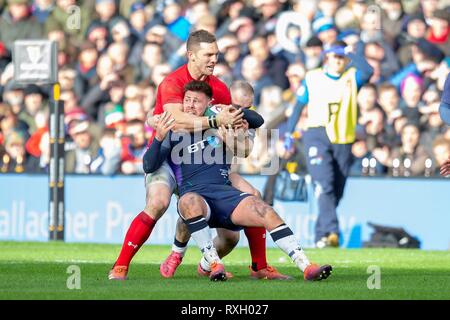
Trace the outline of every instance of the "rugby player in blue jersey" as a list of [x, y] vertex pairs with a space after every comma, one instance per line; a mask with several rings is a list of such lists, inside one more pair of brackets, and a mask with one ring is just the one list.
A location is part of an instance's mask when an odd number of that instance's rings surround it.
[[[275, 243], [286, 253], [303, 273], [305, 280], [321, 280], [327, 278], [331, 273], [332, 269], [330, 265], [319, 266], [310, 262], [290, 229], [273, 209], [257, 197], [240, 191], [232, 187], [228, 177], [229, 165], [234, 155], [240, 151], [245, 154], [247, 139], [243, 130], [237, 134], [232, 133], [224, 127], [219, 130], [206, 130], [202, 133], [176, 132], [170, 130], [175, 126], [170, 113], [164, 113], [155, 124], [156, 136], [151, 146], [144, 155], [144, 172], [149, 173], [156, 171], [167, 159], [174, 169], [179, 190], [178, 211], [200, 249], [205, 260], [209, 262], [211, 270], [210, 279], [215, 281], [227, 279], [223, 264], [215, 248], [208, 228], [225, 228], [236, 232], [246, 227], [263, 227], [267, 229]], [[185, 86], [183, 104], [183, 111], [195, 115], [203, 115], [212, 97], [212, 89], [208, 84], [198, 81], [192, 81]]]

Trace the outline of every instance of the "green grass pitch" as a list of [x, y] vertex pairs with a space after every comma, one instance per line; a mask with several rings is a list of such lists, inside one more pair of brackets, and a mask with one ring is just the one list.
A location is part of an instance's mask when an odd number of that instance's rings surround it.
[[[227, 299], [269, 300], [276, 299], [294, 300], [325, 299], [450, 299], [450, 251], [429, 251], [398, 249], [326, 249], [322, 250], [306, 249], [306, 253], [312, 261], [332, 264], [334, 269], [333, 274], [327, 280], [318, 282], [304, 282], [301, 274], [279, 249], [268, 249], [268, 261], [284, 273], [295, 276], [294, 281], [279, 281], [253, 280], [249, 278], [248, 266], [250, 258], [248, 248], [237, 248], [224, 260], [226, 268], [234, 274], [234, 278], [224, 282], [213, 282], [197, 276], [196, 267], [200, 257], [199, 250], [194, 246], [190, 247], [183, 262], [173, 279], [163, 279], [159, 273], [159, 264], [169, 252], [170, 246], [145, 245], [138, 253], [131, 264], [128, 281], [109, 281], [106, 276], [120, 249], [119, 245], [43, 243], [0, 242], [0, 299], [111, 299], [204, 300], [211, 299], [218, 300]], [[71, 274], [67, 272], [70, 265], [79, 266], [81, 289], [68, 290], [67, 281]], [[368, 289], [368, 283], [373, 284], [369, 266], [378, 266], [380, 271], [380, 289]]]

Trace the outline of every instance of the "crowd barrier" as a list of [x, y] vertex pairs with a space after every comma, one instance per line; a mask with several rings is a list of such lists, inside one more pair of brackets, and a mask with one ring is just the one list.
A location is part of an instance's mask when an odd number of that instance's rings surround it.
[[[341, 232], [341, 245], [346, 248], [360, 248], [369, 238], [372, 229], [366, 224], [370, 222], [388, 226], [401, 227], [420, 240], [422, 249], [441, 250], [448, 250], [450, 245], [450, 183], [448, 179], [360, 177], [351, 177], [338, 210]], [[67, 175], [66, 179], [65, 196], [66, 204], [65, 242], [121, 243], [131, 220], [145, 207], [145, 193], [143, 176], [75, 176]], [[48, 227], [48, 177], [44, 175], [2, 174], [0, 178], [0, 240], [29, 241], [48, 241], [49, 236]], [[317, 215], [317, 204], [313, 196], [309, 202], [287, 202], [275, 201], [274, 207], [292, 229], [304, 247], [314, 247], [314, 226]], [[148, 243], [159, 244], [171, 244], [173, 240], [177, 216], [174, 196], [168, 211], [157, 224]], [[266, 176], [245, 176], [247, 180], [260, 190], [264, 187]], [[246, 246], [248, 241], [242, 233], [239, 245]], [[268, 247], [276, 246], [268, 235]]]

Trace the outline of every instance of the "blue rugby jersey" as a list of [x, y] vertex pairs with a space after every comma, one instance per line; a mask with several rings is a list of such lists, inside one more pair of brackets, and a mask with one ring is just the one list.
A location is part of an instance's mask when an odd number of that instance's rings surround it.
[[202, 132], [192, 133], [185, 132], [181, 133], [169, 132], [166, 137], [162, 142], [155, 139], [144, 155], [143, 160], [144, 171], [147, 173], [152, 173], [159, 169], [159, 168], [165, 160], [169, 160], [175, 174], [180, 195], [182, 195], [187, 192], [194, 186], [220, 184], [218, 185], [231, 184], [228, 178], [229, 170], [229, 166], [233, 157], [233, 152], [227, 148], [222, 142], [220, 138], [215, 135], [216, 130], [210, 129]]

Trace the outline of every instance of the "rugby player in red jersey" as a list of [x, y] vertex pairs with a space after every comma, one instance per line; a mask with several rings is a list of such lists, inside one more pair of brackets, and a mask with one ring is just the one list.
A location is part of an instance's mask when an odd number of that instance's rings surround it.
[[[158, 87], [154, 115], [156, 116], [168, 111], [175, 121], [175, 130], [182, 129], [191, 131], [223, 125], [232, 126], [242, 123], [245, 111], [246, 119], [251, 124], [252, 111], [231, 108], [231, 97], [228, 89], [224, 83], [212, 74], [216, 63], [219, 52], [215, 36], [204, 30], [199, 30], [190, 34], [187, 43], [187, 51], [188, 63], [182, 66], [166, 77]], [[126, 280], [129, 266], [132, 258], [149, 237], [158, 219], [162, 216], [169, 206], [171, 197], [176, 185], [175, 174], [166, 161], [156, 172], [146, 176], [146, 205], [143, 211], [138, 214], [132, 222], [128, 230], [119, 256], [109, 274], [109, 280]], [[184, 86], [192, 80], [206, 81], [213, 89], [212, 105], [222, 105], [222, 110], [216, 116], [200, 117], [190, 114], [184, 113], [182, 107], [184, 91]], [[248, 239], [252, 260], [251, 277], [261, 279], [290, 279], [266, 263], [266, 232], [264, 228], [255, 228], [251, 227], [244, 230]], [[160, 270], [163, 277], [172, 277], [182, 260], [190, 234], [183, 223], [177, 223], [177, 233], [172, 252], [162, 264]], [[236, 245], [236, 235], [227, 230], [218, 230], [218, 236], [214, 243], [220, 256], [226, 255]], [[260, 193], [236, 173], [229, 175], [232, 185], [243, 192], [255, 195]], [[199, 274], [208, 275], [208, 270], [198, 267]]]

